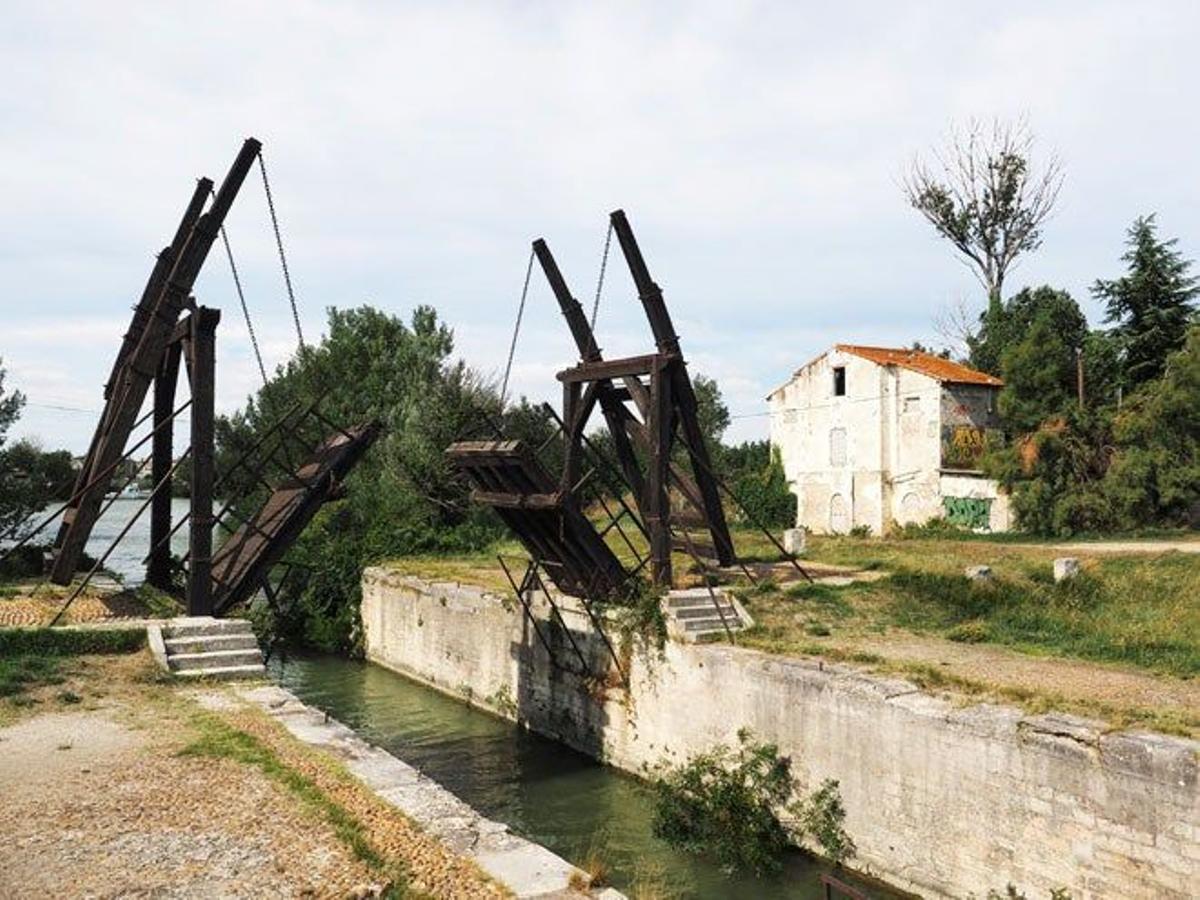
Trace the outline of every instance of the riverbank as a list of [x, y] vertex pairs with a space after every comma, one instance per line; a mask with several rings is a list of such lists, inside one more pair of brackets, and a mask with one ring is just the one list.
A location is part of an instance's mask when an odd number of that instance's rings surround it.
[[505, 897], [511, 893], [470, 860], [421, 828], [349, 772], [339, 758], [306, 745], [261, 708], [240, 698], [235, 687], [182, 687], [161, 673], [146, 650], [134, 653], [60, 658], [52, 665], [29, 668], [18, 689], [1, 700], [0, 748], [0, 897], [58, 895], [68, 883], [77, 894], [173, 893], [255, 897], [368, 896]]
[[851, 666], [785, 658], [725, 645], [666, 645], [662, 653], [633, 652], [625, 658], [627, 685], [607, 670], [606, 649], [581, 611], [568, 600], [562, 606], [570, 637], [601, 674], [582, 678], [553, 663], [574, 652], [563, 628], [550, 626], [548, 608], [536, 603], [540, 631], [551, 636], [549, 649], [540, 643], [518, 605], [486, 590], [450, 583], [431, 584], [381, 567], [364, 573], [363, 621], [369, 658], [636, 774], [732, 742], [743, 727], [790, 755], [800, 783], [811, 788], [828, 778], [839, 781], [848, 831], [859, 847], [854, 867], [927, 897], [984, 896], [1011, 883], [1032, 897], [1067, 888], [1073, 897], [1185, 898], [1200, 850], [1199, 743], [1153, 733], [1111, 732], [1104, 723], [1058, 713], [1028, 714], [1019, 709], [937, 696], [906, 680], [869, 675]]

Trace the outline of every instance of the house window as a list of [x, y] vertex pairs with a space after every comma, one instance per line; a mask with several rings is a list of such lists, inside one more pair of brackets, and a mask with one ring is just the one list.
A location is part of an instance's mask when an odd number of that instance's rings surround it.
[[846, 392], [846, 371], [844, 366], [833, 367], [833, 390], [834, 396], [845, 396]]
[[836, 467], [845, 465], [847, 460], [847, 434], [845, 428], [835, 428], [830, 430], [830, 465]]

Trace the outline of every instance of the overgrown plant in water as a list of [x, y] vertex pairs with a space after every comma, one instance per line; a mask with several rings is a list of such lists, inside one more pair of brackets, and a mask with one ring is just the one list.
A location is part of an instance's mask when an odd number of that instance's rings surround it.
[[755, 741], [748, 730], [739, 731], [737, 748], [721, 745], [691, 758], [684, 766], [661, 770], [652, 783], [656, 795], [654, 833], [676, 847], [693, 853], [710, 852], [727, 872], [745, 870], [759, 874], [778, 872], [787, 846], [808, 835], [837, 864], [853, 856], [856, 847], [843, 827], [845, 814], [835, 780], [827, 780], [810, 796], [796, 803], [790, 800], [798, 792], [789, 757], [780, 756], [777, 745]]

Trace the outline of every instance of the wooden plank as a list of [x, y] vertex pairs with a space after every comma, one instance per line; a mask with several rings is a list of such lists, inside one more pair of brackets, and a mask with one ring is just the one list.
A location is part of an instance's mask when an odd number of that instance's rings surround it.
[[249, 600], [270, 570], [283, 556], [321, 506], [325, 503], [378, 437], [380, 425], [373, 422], [334, 433], [324, 440], [286, 483], [276, 489], [254, 516], [225, 541], [214, 556], [211, 575], [214, 588], [214, 611], [219, 616], [236, 604]]

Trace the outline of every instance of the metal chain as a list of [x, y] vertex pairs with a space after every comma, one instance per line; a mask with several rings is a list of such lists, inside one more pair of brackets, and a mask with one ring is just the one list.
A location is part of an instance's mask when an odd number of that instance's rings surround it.
[[295, 326], [301, 350], [305, 349], [305, 343], [290, 275], [275, 207], [261, 146], [258, 153], [258, 160], [272, 224], [279, 254], [284, 279]]
[[596, 289], [592, 313], [590, 323], [591, 328], [594, 332], [602, 291], [613, 231], [613, 227], [610, 221], [606, 235], [603, 252]]
[[[248, 308], [238, 270], [236, 266], [225, 227], [221, 225], [220, 233], [229, 263], [236, 289], [254, 353], [265, 386], [269, 382], [268, 377]], [[209, 190], [215, 200], [215, 191]]]
[[501, 394], [501, 409], [503, 410], [507, 396], [507, 390], [524, 309], [526, 302], [534, 259], [534, 252], [531, 250], [527, 266], [514, 329], [503, 380]]

